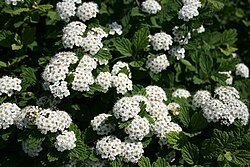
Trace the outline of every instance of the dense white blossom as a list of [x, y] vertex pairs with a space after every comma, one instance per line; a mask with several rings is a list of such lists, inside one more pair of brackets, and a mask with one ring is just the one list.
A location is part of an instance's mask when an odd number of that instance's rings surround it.
[[61, 133], [63, 134], [61, 134], [56, 137], [55, 146], [58, 151], [62, 152], [66, 150], [70, 150], [76, 147], [75, 141], [76, 143], [76, 137], [74, 132], [72, 131], [68, 131], [66, 130]]
[[102, 92], [106, 93], [111, 86], [112, 88], [112, 77], [111, 73], [107, 72], [100, 72], [96, 78], [95, 79], [95, 83], [99, 84], [102, 88], [103, 89]]
[[234, 87], [228, 86], [219, 86], [221, 87], [217, 87], [214, 91], [215, 94], [214, 94], [217, 98], [218, 96], [218, 99], [224, 102], [230, 101], [234, 99], [238, 99], [240, 98], [239, 93]]
[[161, 116], [162, 113], [168, 114], [168, 109], [165, 103], [161, 101], [153, 101], [150, 103], [150, 107], [148, 111], [148, 112], [152, 117], [152, 118], [156, 119]]
[[160, 87], [155, 85], [150, 85], [146, 87], [146, 97], [147, 97], [149, 101], [157, 101], [161, 102], [163, 101], [167, 101], [167, 99], [165, 91]]
[[121, 146], [121, 140], [114, 136], [105, 136], [107, 137], [103, 137], [101, 140], [97, 141], [96, 146], [96, 153], [100, 155], [104, 159], [115, 160], [116, 156], [118, 156], [121, 152], [122, 151]]
[[49, 86], [50, 90], [54, 97], [58, 97], [60, 99], [64, 99], [62, 98], [66, 97], [70, 95], [70, 93], [67, 86], [67, 82], [65, 81], [58, 81], [54, 83], [55, 84]]
[[12, 125], [13, 125], [17, 115], [20, 113], [21, 109], [14, 103], [2, 103], [0, 106], [0, 129], [6, 129], [10, 127]]
[[117, 119], [120, 118], [123, 120], [121, 121], [127, 121], [128, 119], [136, 117], [140, 110], [139, 102], [135, 101], [132, 97], [124, 97], [122, 98], [116, 102], [113, 108], [113, 111], [114, 115]]
[[170, 102], [167, 106], [168, 111], [172, 111], [170, 112], [174, 115], [179, 115], [180, 110], [181, 106], [177, 103], [173, 102], [171, 104]]
[[149, 40], [150, 40], [152, 47], [153, 45], [153, 50], [159, 51], [160, 50], [165, 50], [163, 51], [169, 50], [169, 47], [173, 44], [172, 37], [168, 34], [167, 34], [164, 32], [159, 32], [161, 33], [157, 33], [152, 36], [149, 36]]
[[[188, 33], [184, 35], [182, 34], [178, 31], [179, 27], [177, 26], [176, 26], [172, 29], [172, 33], [174, 36], [173, 38], [174, 42], [178, 42], [179, 44], [180, 45], [184, 45], [188, 44], [189, 39], [191, 39], [191, 34], [189, 31]], [[182, 46], [178, 46], [180, 47]]]
[[88, 55], [84, 55], [80, 61], [78, 65], [75, 70], [77, 72], [88, 71], [92, 72], [91, 71], [97, 68], [97, 64], [96, 60]]
[[90, 34], [88, 35], [87, 36], [83, 38], [83, 41], [82, 46], [86, 52], [88, 52], [92, 55], [94, 55], [98, 53], [98, 52], [103, 46], [102, 42], [100, 41], [103, 39], [95, 35]]
[[58, 130], [62, 131], [69, 127], [72, 121], [72, 120], [68, 114], [66, 112], [62, 111], [53, 111], [49, 109], [44, 109], [40, 111], [35, 120], [34, 123], [41, 132], [43, 134], [47, 134], [47, 132], [57, 132]]
[[103, 113], [101, 114], [100, 114], [94, 117], [91, 121], [91, 123], [90, 123], [94, 131], [96, 131], [98, 135], [107, 135], [115, 129], [115, 126], [109, 123], [104, 122], [109, 119], [108, 118], [112, 116], [111, 114], [107, 114]]
[[70, 17], [75, 16], [76, 12], [76, 6], [74, 2], [75, 1], [71, 1], [67, 0], [67, 1], [58, 2], [56, 5], [56, 8], [57, 14], [60, 20], [64, 20], [64, 21], [68, 22], [70, 21]]
[[79, 6], [78, 7], [76, 14], [77, 17], [84, 22], [91, 19], [91, 18], [95, 18], [98, 12], [99, 12], [98, 7], [98, 5], [96, 3], [92, 2], [84, 2]]
[[21, 108], [21, 112], [18, 112], [15, 118], [15, 125], [16, 125], [18, 129], [30, 128], [30, 125], [33, 125], [36, 118], [36, 117], [40, 111], [42, 109], [37, 106], [27, 106], [22, 109]]
[[183, 98], [187, 98], [191, 96], [190, 92], [188, 90], [182, 89], [176, 89], [172, 94], [173, 97]]
[[85, 70], [76, 72], [72, 73], [74, 74], [74, 79], [72, 83], [72, 89], [78, 91], [82, 92], [85, 91], [89, 91], [90, 89], [90, 85], [94, 84], [94, 79], [93, 74], [89, 71], [83, 71]]
[[143, 148], [143, 144], [140, 142], [131, 142], [133, 141], [126, 140], [126, 141], [121, 143], [121, 151], [120, 155], [126, 163], [127, 162], [137, 163], [140, 158], [141, 158], [144, 152]]
[[234, 67], [236, 67], [236, 75], [238, 75], [245, 78], [249, 78], [249, 69], [245, 64], [241, 63], [239, 64], [238, 64]]
[[142, 11], [150, 14], [155, 14], [159, 11], [161, 10], [161, 5], [155, 0], [144, 0], [146, 1], [142, 2]]
[[34, 157], [39, 155], [39, 154], [43, 149], [41, 145], [43, 144], [41, 143], [39, 143], [31, 148], [30, 146], [29, 148], [29, 139], [25, 139], [27, 140], [23, 140], [22, 143], [22, 150], [27, 154], [29, 155], [27, 156]]
[[130, 139], [133, 141], [138, 141], [138, 140], [140, 141], [149, 133], [150, 129], [149, 120], [148, 122], [147, 118], [143, 118], [139, 116], [136, 116], [132, 121], [126, 128], [125, 126], [125, 130], [126, 134], [128, 134]]
[[211, 93], [205, 90], [200, 90], [198, 91], [193, 95], [192, 106], [194, 109], [198, 108], [202, 107], [201, 108], [205, 107], [208, 101], [211, 101], [209, 100], [213, 97], [211, 97]]
[[63, 34], [62, 41], [64, 48], [68, 48], [72, 49], [74, 45], [78, 47], [82, 46], [83, 44], [83, 34], [85, 31], [87, 26], [83, 23], [79, 21], [74, 21], [70, 23], [63, 28]]
[[150, 69], [153, 73], [158, 73], [164, 70], [166, 70], [169, 65], [170, 65], [166, 55], [164, 54], [160, 55], [156, 57], [153, 57], [149, 56], [148, 59], [146, 63], [146, 68]]
[[96, 27], [92, 28], [89, 32], [88, 30], [87, 36], [93, 35], [101, 39], [103, 39], [105, 36], [105, 38], [108, 37], [108, 33], [107, 33], [100, 27]]
[[11, 96], [14, 92], [15, 91], [20, 91], [22, 89], [21, 85], [21, 81], [20, 79], [7, 76], [2, 76], [4, 77], [0, 78], [0, 95], [4, 94], [2, 93], [9, 95], [7, 96]]
[[178, 60], [185, 58], [185, 48], [181, 47], [182, 46], [179, 46], [171, 48], [172, 49], [168, 52], [173, 56]]
[[122, 34], [122, 26], [117, 23], [118, 22], [113, 22], [113, 23], [109, 25], [109, 30], [110, 28], [109, 33], [109, 34], [114, 35], [115, 35], [116, 32], [119, 36], [120, 35]]
[[194, 17], [199, 15], [198, 7], [199, 9], [201, 6], [201, 2], [198, 0], [183, 0], [184, 5], [179, 12], [179, 16], [178, 17], [179, 19], [183, 19], [184, 21], [188, 21]]
[[122, 73], [120, 73], [116, 76], [112, 76], [112, 83], [113, 87], [115, 87], [118, 94], [125, 94], [127, 92], [132, 90], [133, 88], [133, 84], [131, 79], [129, 79], [129, 78], [126, 74]]

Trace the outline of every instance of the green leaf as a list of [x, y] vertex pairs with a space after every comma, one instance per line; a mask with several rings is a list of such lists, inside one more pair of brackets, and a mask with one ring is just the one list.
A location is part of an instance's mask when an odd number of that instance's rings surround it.
[[139, 8], [137, 7], [133, 7], [135, 8], [132, 8], [130, 16], [135, 17], [136, 16], [140, 16], [144, 17], [146, 16], [142, 13], [141, 13]]
[[95, 58], [99, 59], [100, 60], [108, 60], [112, 59], [112, 56], [109, 50], [107, 49], [102, 48], [95, 56]]
[[28, 8], [20, 8], [13, 10], [10, 8], [5, 8], [1, 11], [4, 13], [7, 13], [11, 15], [20, 15], [24, 12], [27, 12], [31, 10]]
[[31, 44], [35, 39], [36, 32], [36, 28], [30, 27], [27, 27], [23, 28], [23, 29], [21, 37], [22, 39], [22, 44], [25, 45]]
[[201, 54], [200, 57], [199, 61], [200, 65], [199, 63], [202, 72], [204, 72], [206, 74], [210, 74], [211, 70], [212, 72], [213, 64], [213, 60], [211, 56], [209, 55]]
[[47, 154], [47, 158], [49, 162], [57, 161], [59, 158], [60, 154], [57, 153], [59, 152], [53, 149], [51, 149]]
[[121, 37], [123, 38], [116, 38], [114, 41], [114, 45], [119, 52], [126, 57], [128, 57], [132, 56], [132, 44], [127, 38]]
[[202, 112], [196, 112], [192, 115], [191, 120], [191, 129], [194, 131], [198, 131], [204, 129], [207, 125], [208, 124], [206, 119], [203, 117]]
[[228, 29], [230, 30], [225, 30], [221, 35], [220, 39], [220, 43], [224, 45], [229, 45], [229, 46], [234, 44], [236, 42], [237, 38], [237, 30], [235, 29]]
[[201, 79], [196, 76], [194, 76], [193, 79], [194, 84], [201, 85], [199, 84], [204, 84], [205, 82], [205, 81]]
[[181, 149], [188, 141], [186, 136], [183, 132], [179, 132], [173, 131], [168, 133], [167, 132], [166, 138], [167, 136], [167, 140], [170, 145], [172, 145], [173, 148], [177, 150], [181, 150]]
[[191, 143], [187, 143], [181, 150], [182, 154], [182, 157], [188, 164], [193, 165], [197, 163], [199, 158], [199, 150], [197, 146]]
[[22, 49], [23, 45], [12, 44], [11, 46], [12, 50], [18, 50]]
[[40, 5], [36, 7], [35, 8], [44, 12], [46, 12], [48, 10], [53, 8], [53, 5], [47, 4], [42, 4], [44, 5]]
[[88, 159], [88, 155], [91, 153], [91, 149], [89, 149], [87, 145], [82, 142], [84, 141], [80, 140], [77, 140], [76, 143], [76, 147], [74, 149], [70, 150], [70, 153], [68, 155], [71, 157], [83, 162]]
[[119, 157], [114, 160], [110, 162], [112, 163], [110, 163], [112, 167], [123, 167], [123, 163], [121, 158]]
[[0, 30], [0, 45], [4, 47], [9, 47], [15, 42], [14, 38], [14, 34], [10, 31], [2, 30]]
[[2, 130], [1, 135], [2, 139], [5, 141], [7, 141], [8, 140], [10, 136], [13, 131], [13, 128], [7, 128], [9, 129]]
[[169, 163], [163, 158], [159, 157], [158, 158], [152, 165], [152, 167], [170, 167]]
[[161, 74], [159, 72], [158, 74], [154, 73], [151, 71], [149, 71], [149, 74], [151, 78], [155, 81], [159, 81], [161, 78]]
[[221, 2], [216, 0], [208, 0], [208, 2], [212, 4], [217, 10], [221, 10], [224, 6], [225, 5]]
[[138, 162], [138, 166], [141, 167], [151, 167], [150, 159], [147, 157], [142, 156]]
[[140, 29], [141, 30], [136, 31], [132, 39], [132, 42], [135, 48], [136, 53], [137, 52], [144, 49], [149, 44], [149, 40], [148, 36], [150, 35], [149, 29], [148, 27], [144, 27]]
[[22, 80], [23, 84], [27, 85], [27, 86], [31, 85], [35, 85], [37, 81], [37, 79], [35, 75], [35, 72], [36, 70], [30, 67], [24, 67], [23, 69], [22, 67], [22, 72], [21, 77], [22, 75]]
[[227, 132], [224, 132], [220, 130], [216, 129], [214, 129], [213, 136], [216, 141], [216, 144], [220, 146], [220, 147], [224, 147], [228, 144], [229, 138], [229, 136]]
[[190, 116], [189, 109], [185, 106], [181, 106], [180, 111], [179, 117], [181, 122], [181, 124], [182, 122], [184, 126], [188, 127], [188, 126], [190, 122]]
[[236, 150], [236, 151], [232, 153], [232, 162], [236, 164], [237, 165], [243, 165], [241, 166], [249, 165], [250, 163], [250, 152], [246, 150]]
[[232, 159], [231, 152], [227, 151], [224, 155], [224, 156], [228, 161], [232, 161]]
[[192, 66], [192, 65], [189, 61], [184, 59], [180, 59], [180, 60], [184, 65], [188, 66]]
[[211, 76], [211, 79], [216, 82], [220, 83], [221, 85], [225, 84], [228, 77], [226, 76], [228, 75], [222, 74], [218, 74], [220, 73], [216, 74], [215, 74]]
[[0, 62], [0, 68], [3, 67], [7, 67], [7, 64], [5, 62], [1, 61]]
[[227, 45], [227, 48], [226, 49], [220, 48], [219, 48], [222, 53], [227, 56], [229, 56], [233, 53], [238, 50], [237, 48]]

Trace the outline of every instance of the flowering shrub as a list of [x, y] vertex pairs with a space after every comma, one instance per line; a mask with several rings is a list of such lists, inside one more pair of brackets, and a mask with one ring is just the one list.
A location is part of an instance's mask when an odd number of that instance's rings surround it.
[[[250, 166], [249, 101], [250, 95], [249, 60], [246, 56], [250, 54], [247, 45], [245, 49], [241, 44], [248, 40], [242, 37], [242, 33], [233, 27], [228, 22], [239, 24], [239, 18], [249, 15], [246, 2], [237, 3], [224, 0], [108, 0], [101, 1], [65, 0], [49, 1], [45, 0], [6, 0], [0, 2], [0, 42], [1, 50], [0, 68], [1, 72], [0, 81], [0, 166], [106, 166], [119, 167], [128, 166], [150, 167], [183, 166]], [[245, 27], [250, 26], [247, 18], [243, 20]], [[227, 11], [232, 15], [228, 18]], [[248, 30], [244, 28], [246, 35]]]

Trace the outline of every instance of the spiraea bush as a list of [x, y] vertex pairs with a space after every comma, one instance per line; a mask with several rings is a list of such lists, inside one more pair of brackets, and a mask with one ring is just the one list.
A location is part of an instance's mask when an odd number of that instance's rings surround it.
[[122, 167], [138, 166], [143, 167], [191, 166], [202, 167], [250, 166], [250, 150], [249, 102], [250, 94], [249, 65], [249, 48], [247, 44], [249, 40], [249, 1], [240, 2], [224, 0], [105, 0], [88, 1], [82, 0], [1, 0], [0, 5], [0, 71], [0, 166], [80, 166], [99, 167], [103, 166]]

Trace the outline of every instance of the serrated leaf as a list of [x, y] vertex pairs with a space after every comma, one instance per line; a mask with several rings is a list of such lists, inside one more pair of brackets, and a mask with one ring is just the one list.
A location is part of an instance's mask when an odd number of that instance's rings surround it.
[[50, 150], [47, 154], [47, 158], [49, 162], [57, 161], [59, 158], [60, 153], [59, 155], [58, 152], [55, 150]]
[[181, 150], [182, 154], [182, 157], [188, 164], [193, 165], [197, 163], [199, 158], [199, 150], [197, 146], [191, 143], [187, 143]]
[[196, 112], [192, 115], [191, 120], [191, 129], [194, 131], [198, 131], [204, 129], [207, 125], [208, 124], [206, 119], [203, 117], [202, 112]]
[[150, 159], [147, 157], [142, 156], [138, 162], [138, 166], [141, 167], [151, 167]]
[[137, 68], [141, 68], [144, 64], [144, 62], [140, 60], [136, 61], [132, 61], [128, 64], [131, 66]]
[[132, 56], [132, 44], [129, 40], [129, 39], [123, 37], [121, 38], [116, 38], [114, 41], [114, 45], [119, 52], [126, 57], [128, 57]]
[[88, 156], [91, 152], [91, 148], [90, 150], [87, 145], [84, 144], [82, 140], [77, 140], [76, 143], [76, 147], [74, 149], [70, 150], [70, 153], [68, 155], [73, 158], [77, 159], [84, 162], [87, 158], [88, 160]]
[[28, 8], [20, 8], [13, 10], [10, 8], [5, 8], [1, 11], [4, 13], [7, 13], [11, 15], [19, 15], [23, 13], [23, 12], [27, 12], [31, 10]]
[[152, 165], [152, 167], [169, 167], [170, 165], [169, 164], [164, 158], [158, 157], [158, 158]]
[[232, 157], [231, 152], [227, 151], [224, 155], [224, 157], [227, 159], [225, 160], [232, 161]]
[[209, 55], [202, 54], [201, 56], [200, 54], [199, 64], [202, 72], [206, 73], [204, 74], [208, 74], [212, 71], [213, 65], [213, 60], [211, 56]]
[[112, 59], [112, 56], [109, 50], [107, 49], [103, 49], [99, 50], [99, 52], [95, 55], [95, 59], [96, 58], [100, 60], [108, 60]]
[[194, 76], [193, 79], [194, 84], [201, 85], [199, 84], [204, 84], [205, 82], [205, 81], [201, 79], [196, 76]]
[[112, 163], [110, 163], [112, 167], [123, 167], [123, 163], [121, 158], [119, 157], [114, 160], [110, 162]]
[[220, 83], [221, 85], [225, 84], [228, 77], [226, 76], [228, 75], [222, 74], [218, 74], [220, 73], [216, 74], [215, 74], [211, 76], [211, 79], [216, 82]]
[[53, 8], [53, 5], [49, 4], [42, 4], [44, 5], [40, 5], [36, 7], [37, 9], [45, 12], [48, 10]]
[[235, 29], [228, 29], [230, 30], [225, 30], [220, 36], [220, 43], [224, 45], [229, 45], [229, 46], [234, 44], [236, 42], [237, 38], [237, 30]]
[[7, 128], [9, 129], [2, 130], [1, 134], [1, 138], [5, 141], [7, 141], [8, 140], [10, 136], [13, 131], [13, 128]]
[[37, 79], [35, 73], [36, 70], [30, 67], [26, 67], [28, 68], [23, 68], [22, 71], [22, 75], [21, 73], [23, 83], [25, 84], [29, 84], [27, 86], [31, 85], [35, 85], [37, 81]]
[[132, 39], [132, 42], [135, 48], [136, 53], [137, 52], [144, 49], [149, 44], [149, 40], [148, 36], [150, 35], [149, 29], [148, 27], [144, 27], [140, 29], [141, 30], [136, 31]]
[[220, 130], [216, 129], [214, 129], [213, 135], [214, 139], [218, 142], [216, 143], [222, 147], [225, 147], [227, 145], [229, 140], [229, 136], [227, 132], [224, 132]]
[[217, 10], [221, 10], [224, 6], [225, 5], [221, 2], [216, 0], [208, 0], [208, 2], [210, 2]]
[[184, 133], [180, 132], [173, 131], [166, 134], [166, 135], [168, 143], [171, 144], [173, 148], [177, 150], [181, 150], [182, 147], [188, 142], [187, 138]]
[[151, 71], [149, 71], [149, 74], [151, 78], [155, 81], [159, 81], [161, 78], [161, 74], [159, 72], [158, 74], [154, 73]]
[[10, 47], [12, 43], [13, 44], [15, 42], [14, 38], [14, 35], [11, 31], [1, 30], [0, 31], [0, 45], [4, 47]]
[[181, 122], [184, 126], [188, 127], [190, 122], [190, 114], [188, 108], [186, 106], [182, 106], [180, 110], [179, 117]]
[[238, 150], [232, 153], [232, 162], [238, 165], [242, 165], [244, 166], [248, 164], [249, 166], [250, 162], [250, 152], [246, 150]]

